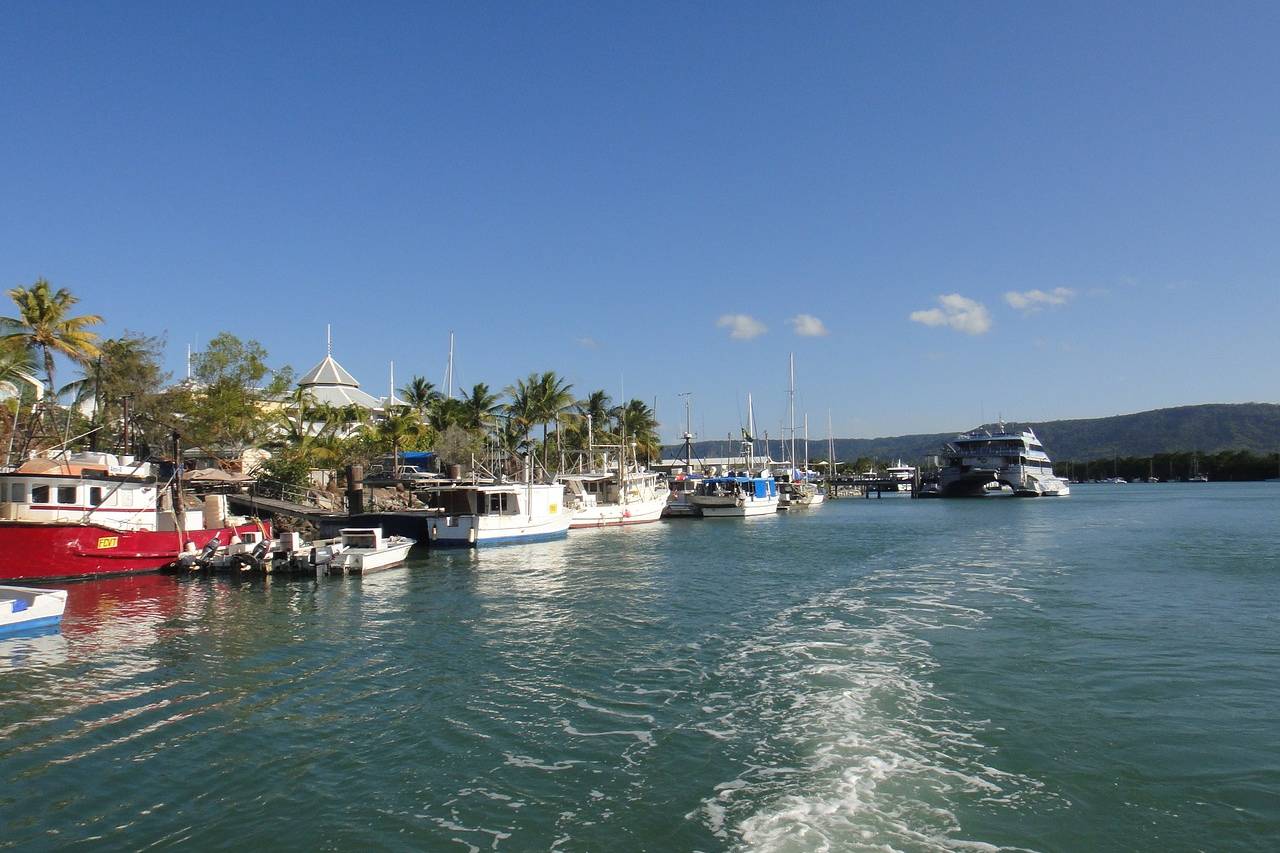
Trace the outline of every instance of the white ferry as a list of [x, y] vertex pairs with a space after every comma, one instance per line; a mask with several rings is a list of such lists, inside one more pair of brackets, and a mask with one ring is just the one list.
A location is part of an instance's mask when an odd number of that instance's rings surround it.
[[1067, 480], [1054, 474], [1052, 463], [1032, 428], [1016, 429], [1000, 424], [980, 428], [960, 435], [945, 447], [939, 484], [942, 496], [983, 496], [991, 483], [997, 484], [997, 488], [1007, 486], [1018, 497], [1065, 496], [1071, 492]]

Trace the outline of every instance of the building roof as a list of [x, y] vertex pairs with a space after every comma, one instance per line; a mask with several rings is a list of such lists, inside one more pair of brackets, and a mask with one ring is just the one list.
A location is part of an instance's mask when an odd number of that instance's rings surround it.
[[299, 387], [307, 391], [318, 403], [338, 407], [357, 405], [369, 409], [382, 409], [382, 401], [361, 390], [358, 382], [354, 377], [338, 364], [331, 354], [327, 354], [323, 360], [304, 375], [298, 382]]
[[304, 375], [298, 382], [299, 386], [304, 388], [315, 385], [332, 385], [359, 388], [359, 383], [354, 377], [338, 364], [331, 354], [327, 354], [323, 360]]

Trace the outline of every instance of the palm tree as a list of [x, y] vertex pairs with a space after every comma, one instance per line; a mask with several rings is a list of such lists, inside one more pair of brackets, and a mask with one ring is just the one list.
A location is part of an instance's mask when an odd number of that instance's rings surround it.
[[658, 423], [651, 408], [641, 400], [633, 399], [624, 406], [618, 406], [611, 412], [615, 420], [618, 433], [627, 440], [635, 444], [638, 452], [643, 452], [646, 458], [650, 460], [655, 456], [661, 456], [661, 442], [657, 434]]
[[434, 384], [422, 377], [414, 375], [407, 384], [400, 389], [400, 393], [405, 402], [425, 417], [429, 408], [442, 398], [442, 394], [435, 388]]
[[400, 448], [406, 446], [420, 438], [425, 434], [426, 429], [418, 413], [407, 407], [396, 407], [396, 411], [379, 423], [376, 429], [379, 438], [390, 443], [393, 458], [398, 466], [398, 455]]
[[499, 403], [498, 395], [490, 393], [488, 384], [482, 383], [476, 383], [468, 395], [463, 388], [458, 390], [465, 391], [462, 399], [465, 415], [465, 426], [470, 429], [488, 432], [492, 428], [502, 407]]
[[451, 426], [457, 426], [465, 428], [468, 416], [466, 401], [457, 399], [440, 399], [431, 409], [428, 415], [427, 420], [431, 427], [438, 432], [442, 433]]
[[547, 435], [547, 424], [552, 421], [558, 429], [562, 417], [573, 407], [575, 402], [571, 392], [573, 386], [551, 371], [546, 371], [539, 377], [537, 385], [537, 414], [543, 426], [543, 441], [545, 446]]
[[23, 383], [32, 383], [36, 368], [35, 362], [30, 350], [19, 341], [0, 339], [0, 382], [9, 382], [20, 390]]
[[611, 399], [605, 391], [597, 390], [590, 393], [587, 398], [579, 401], [575, 404], [576, 412], [584, 420], [590, 417], [592, 441], [598, 432], [607, 430], [608, 420], [611, 410]]
[[535, 373], [524, 379], [517, 379], [514, 384], [504, 389], [504, 393], [509, 399], [503, 407], [511, 431], [517, 431], [527, 439], [536, 421], [538, 405], [537, 404], [539, 375]]
[[48, 390], [51, 395], [56, 389], [54, 381], [55, 370], [54, 353], [59, 353], [79, 363], [84, 363], [98, 355], [97, 334], [87, 330], [88, 326], [100, 324], [103, 319], [97, 315], [67, 316], [69, 309], [79, 300], [64, 287], [52, 292], [49, 282], [40, 277], [30, 288], [16, 287], [7, 291], [18, 309], [18, 317], [0, 317], [0, 325], [4, 330], [0, 340], [19, 342], [29, 350], [42, 352]]

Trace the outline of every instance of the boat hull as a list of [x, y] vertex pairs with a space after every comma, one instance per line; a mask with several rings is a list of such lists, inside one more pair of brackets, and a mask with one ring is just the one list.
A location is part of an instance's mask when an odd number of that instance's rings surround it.
[[350, 554], [351, 558], [343, 562], [343, 567], [347, 572], [355, 574], [367, 574], [397, 567], [402, 565], [407, 561], [408, 555], [415, 542], [410, 540], [397, 544], [392, 544], [388, 547], [377, 551], [365, 551], [355, 554], [344, 551], [344, 555]]
[[569, 527], [569, 519], [567, 515], [550, 519], [546, 521], [498, 526], [486, 526], [480, 517], [470, 515], [430, 517], [426, 520], [430, 537], [430, 547], [485, 547], [497, 545], [516, 544], [561, 538], [567, 535]]
[[739, 518], [775, 514], [778, 510], [778, 498], [774, 496], [768, 499], [754, 500], [740, 500], [736, 501], [732, 498], [699, 498], [694, 501], [705, 518]]
[[67, 599], [67, 592], [63, 590], [38, 589], [12, 586], [0, 586], [0, 635], [37, 630], [57, 625], [61, 622]]
[[649, 523], [659, 521], [667, 505], [665, 496], [656, 499], [625, 504], [609, 504], [585, 508], [573, 514], [570, 523], [570, 529], [583, 529], [613, 526], [622, 526]]
[[175, 564], [186, 542], [192, 542], [198, 550], [217, 534], [224, 543], [235, 533], [265, 531], [269, 537], [269, 526], [258, 522], [230, 528], [186, 531], [183, 535], [173, 531], [122, 531], [96, 524], [53, 524], [0, 521], [0, 581], [34, 581], [71, 580], [158, 571]]

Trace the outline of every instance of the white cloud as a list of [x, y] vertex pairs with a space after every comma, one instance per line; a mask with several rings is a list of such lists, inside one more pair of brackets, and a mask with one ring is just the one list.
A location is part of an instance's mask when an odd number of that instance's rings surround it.
[[726, 327], [730, 329], [730, 337], [739, 340], [749, 340], [765, 333], [768, 328], [761, 322], [747, 314], [728, 314], [720, 317], [717, 322], [718, 327]]
[[1065, 304], [1076, 295], [1074, 289], [1059, 287], [1047, 292], [1037, 289], [1030, 290], [1023, 292], [1005, 292], [1004, 297], [1005, 301], [1013, 308], [1029, 313], [1034, 312], [1046, 307], [1057, 307]]
[[792, 325], [794, 333], [800, 336], [815, 337], [828, 335], [829, 331], [821, 320], [814, 316], [806, 314], [800, 314], [787, 321]]
[[983, 304], [958, 294], [948, 294], [937, 297], [940, 307], [912, 312], [909, 316], [909, 320], [929, 326], [947, 326], [970, 335], [980, 335], [986, 333], [993, 326], [989, 311]]
[[576, 339], [576, 343], [583, 348], [595, 350], [599, 348], [599, 342], [590, 337], [581, 337]]

